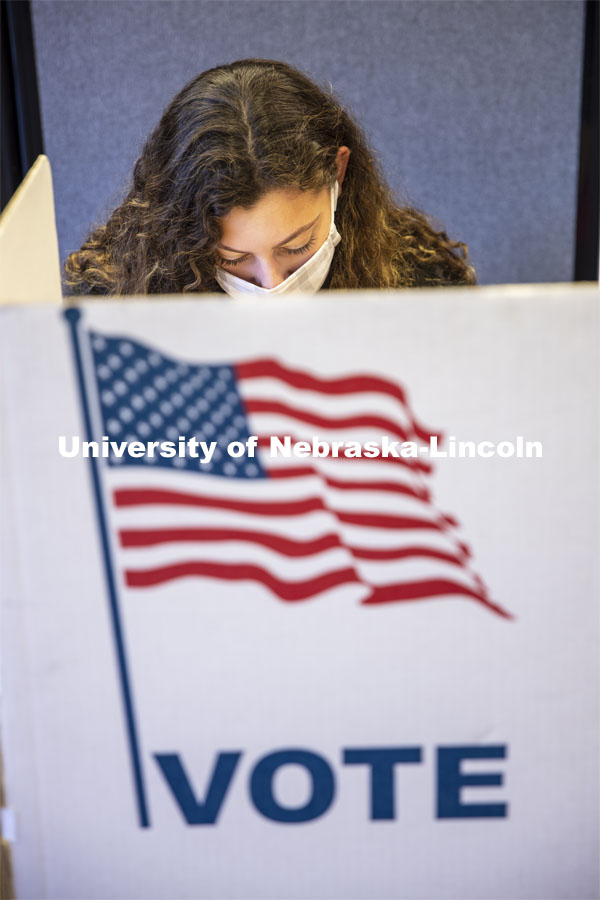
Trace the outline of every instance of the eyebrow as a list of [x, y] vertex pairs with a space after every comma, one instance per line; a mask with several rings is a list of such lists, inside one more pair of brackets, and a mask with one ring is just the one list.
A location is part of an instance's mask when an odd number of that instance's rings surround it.
[[[301, 227], [283, 240], [273, 248], [273, 250], [283, 246], [316, 224], [321, 215], [320, 213], [313, 221]], [[242, 254], [246, 254], [248, 252], [235, 249], [223, 244], [216, 245], [221, 249], [226, 250], [230, 252]]]

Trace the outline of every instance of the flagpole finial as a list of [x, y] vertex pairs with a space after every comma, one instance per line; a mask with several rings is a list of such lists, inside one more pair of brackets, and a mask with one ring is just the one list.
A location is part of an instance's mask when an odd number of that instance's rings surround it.
[[64, 311], [64, 316], [69, 322], [72, 327], [75, 327], [82, 315], [80, 309], [77, 307], [70, 307]]

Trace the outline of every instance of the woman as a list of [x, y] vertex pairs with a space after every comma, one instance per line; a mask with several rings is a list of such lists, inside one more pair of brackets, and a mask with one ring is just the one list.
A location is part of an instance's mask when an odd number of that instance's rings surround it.
[[360, 128], [331, 95], [320, 90], [305, 75], [281, 62], [250, 58], [208, 70], [191, 81], [170, 103], [134, 167], [133, 184], [125, 200], [65, 263], [66, 287], [71, 294], [141, 294], [190, 292], [283, 293], [298, 289], [314, 292], [322, 288], [381, 288], [475, 283], [475, 272], [467, 263], [466, 247], [436, 230], [419, 210], [396, 206]]

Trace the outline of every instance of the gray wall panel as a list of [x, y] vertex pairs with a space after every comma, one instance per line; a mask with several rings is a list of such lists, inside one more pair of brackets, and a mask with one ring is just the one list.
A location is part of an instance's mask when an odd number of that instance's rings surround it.
[[192, 76], [211, 66], [245, 56], [277, 57], [300, 67], [322, 82], [331, 82], [340, 98], [353, 109], [380, 155], [392, 187], [444, 223], [452, 236], [467, 241], [482, 283], [571, 280], [573, 271], [584, 8], [583, 0], [349, 0], [111, 0], [34, 0], [33, 9], [45, 143], [54, 171], [58, 229], [62, 256], [78, 247], [92, 224], [101, 220], [122, 195], [140, 147], [168, 101]]

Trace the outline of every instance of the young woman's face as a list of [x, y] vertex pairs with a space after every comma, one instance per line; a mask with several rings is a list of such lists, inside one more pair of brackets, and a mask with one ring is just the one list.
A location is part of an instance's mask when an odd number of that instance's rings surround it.
[[297, 189], [273, 190], [266, 194], [251, 208], [236, 207], [226, 216], [221, 219], [221, 239], [217, 247], [217, 265], [243, 279], [266, 289], [274, 288], [308, 260], [326, 240], [331, 224], [330, 188], [313, 191], [301, 191]]

